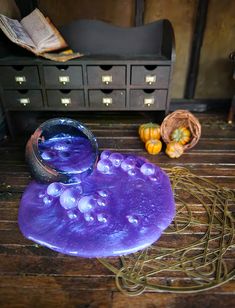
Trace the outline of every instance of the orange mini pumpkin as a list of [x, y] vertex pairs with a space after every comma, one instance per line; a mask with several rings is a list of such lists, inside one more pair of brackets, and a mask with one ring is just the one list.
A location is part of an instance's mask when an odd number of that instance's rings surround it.
[[166, 151], [165, 151], [167, 155], [171, 158], [178, 158], [183, 154], [184, 150], [183, 145], [175, 141], [172, 141], [167, 144]]
[[171, 135], [171, 139], [174, 141], [181, 143], [183, 145], [184, 145], [189, 142], [191, 137], [191, 133], [189, 129], [185, 127], [182, 126], [178, 128], [173, 131]]
[[145, 142], [151, 139], [160, 139], [161, 135], [160, 134], [160, 126], [157, 124], [153, 123], [149, 122], [151, 123], [142, 124], [139, 128], [139, 132], [140, 138], [143, 142]]
[[156, 139], [152, 139], [148, 140], [145, 144], [145, 147], [148, 153], [152, 155], [156, 155], [157, 154], [161, 151], [162, 147], [162, 142], [160, 140]]

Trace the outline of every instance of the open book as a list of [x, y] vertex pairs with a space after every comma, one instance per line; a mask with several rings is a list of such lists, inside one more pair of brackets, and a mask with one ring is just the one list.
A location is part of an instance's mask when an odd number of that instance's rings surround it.
[[53, 51], [66, 48], [67, 44], [59, 32], [56, 28], [52, 23], [49, 18], [44, 16], [39, 9], [35, 9], [35, 10], [25, 17], [19, 22], [18, 20], [12, 19], [0, 14], [0, 27], [7, 37], [13, 42], [29, 50], [35, 54], [39, 55], [52, 60], [64, 62], [70, 59], [75, 58], [82, 56], [80, 53], [67, 52], [57, 53], [50, 54], [49, 51]]

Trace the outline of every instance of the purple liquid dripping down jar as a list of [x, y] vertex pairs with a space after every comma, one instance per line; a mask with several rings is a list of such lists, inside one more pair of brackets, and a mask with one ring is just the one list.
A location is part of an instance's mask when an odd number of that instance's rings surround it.
[[[63, 165], [63, 170], [59, 170], [59, 182], [47, 177], [44, 184], [33, 180], [26, 189], [21, 200], [19, 215], [19, 225], [22, 232], [26, 237], [40, 244], [59, 252], [71, 255], [85, 257], [102, 257], [117, 256], [135, 252], [148, 246], [158, 240], [164, 230], [168, 227], [175, 215], [175, 206], [169, 178], [161, 169], [144, 158], [132, 155], [103, 151], [97, 163], [94, 154], [92, 144], [86, 136], [79, 134], [72, 134], [62, 128], [63, 132], [52, 134], [51, 130], [42, 143], [38, 145], [39, 154], [50, 168], [57, 171]], [[66, 180], [61, 183], [61, 175], [66, 174]], [[81, 158], [82, 164], [78, 164], [79, 152]], [[40, 174], [39, 180], [46, 178]], [[91, 162], [92, 170], [88, 168]], [[64, 155], [64, 151], [70, 154]], [[83, 151], [86, 155], [82, 156]]]

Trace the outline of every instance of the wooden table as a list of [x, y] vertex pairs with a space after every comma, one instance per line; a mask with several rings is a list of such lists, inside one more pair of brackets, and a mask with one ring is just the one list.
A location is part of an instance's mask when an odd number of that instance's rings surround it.
[[[13, 142], [9, 140], [2, 143], [0, 149], [0, 263], [0, 307], [135, 307], [232, 307], [235, 303], [235, 278], [221, 286], [205, 292], [187, 295], [179, 294], [148, 292], [136, 297], [128, 297], [117, 291], [113, 274], [95, 259], [84, 259], [63, 255], [35, 244], [22, 236], [17, 226], [17, 216], [19, 201], [23, 191], [31, 179], [24, 160], [24, 142], [18, 141]], [[169, 167], [179, 165], [189, 168], [192, 172], [206, 177], [221, 185], [235, 189], [235, 128], [226, 125], [226, 115], [217, 114], [197, 115], [203, 125], [201, 140], [197, 146], [177, 160], [170, 159], [163, 153], [157, 156], [149, 157], [137, 135], [137, 128], [139, 124], [150, 120], [145, 114], [130, 115], [126, 114], [108, 116], [81, 115], [78, 119], [88, 126], [97, 137], [100, 149], [110, 149], [119, 151], [136, 153], [146, 156], [161, 167]]]

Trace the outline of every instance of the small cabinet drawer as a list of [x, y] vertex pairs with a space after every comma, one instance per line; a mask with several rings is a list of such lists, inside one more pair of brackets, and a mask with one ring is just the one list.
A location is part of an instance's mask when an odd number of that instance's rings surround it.
[[130, 109], [143, 110], [163, 110], [166, 108], [167, 94], [167, 90], [131, 90], [130, 93]]
[[161, 89], [168, 88], [170, 71], [170, 67], [168, 66], [141, 66], [135, 65], [131, 67], [131, 84], [134, 85], [145, 86], [157, 88]]
[[68, 110], [74, 110], [83, 109], [85, 105], [84, 98], [84, 94], [82, 90], [72, 90], [68, 91], [60, 90], [47, 90], [47, 94], [48, 106], [56, 109], [56, 108]]
[[5, 108], [8, 109], [21, 109], [25, 110], [42, 109], [43, 107], [43, 102], [42, 95], [40, 90], [12, 90], [6, 91], [8, 90], [4, 91], [4, 100]]
[[56, 88], [67, 89], [79, 87], [83, 86], [82, 67], [80, 66], [79, 66], [57, 65], [59, 66], [43, 66], [45, 83], [46, 88]]
[[2, 88], [9, 89], [7, 88], [12, 89], [12, 88], [17, 89], [36, 88], [40, 87], [40, 81], [37, 67], [35, 66], [25, 66], [17, 65], [15, 66], [1, 66], [0, 69], [0, 84]]
[[105, 87], [120, 86], [124, 86], [126, 82], [126, 70], [125, 66], [112, 66], [108, 65], [94, 66], [90, 65], [92, 66], [87, 66], [87, 70], [88, 86], [98, 87], [107, 88]]
[[111, 91], [103, 90], [90, 90], [89, 93], [89, 99], [90, 107], [91, 109], [108, 110], [121, 110], [125, 108], [125, 91], [123, 90], [109, 90]]

